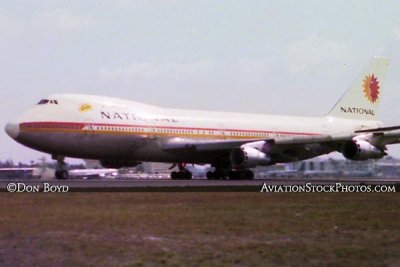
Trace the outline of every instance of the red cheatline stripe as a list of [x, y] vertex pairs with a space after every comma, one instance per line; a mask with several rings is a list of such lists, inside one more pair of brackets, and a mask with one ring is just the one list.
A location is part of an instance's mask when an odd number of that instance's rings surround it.
[[82, 128], [86, 125], [83, 123], [79, 123], [59, 122], [27, 122], [25, 123], [21, 123], [20, 126], [22, 128], [55, 128], [53, 127], [62, 128], [70, 128], [68, 129], [77, 128]]
[[254, 130], [238, 129], [225, 129], [219, 128], [183, 127], [173, 126], [141, 125], [119, 124], [94, 123], [86, 123], [64, 122], [50, 122], [47, 121], [43, 122], [25, 122], [20, 124], [20, 128], [58, 128], [77, 129], [77, 128], [81, 129], [87, 125], [105, 127], [122, 127], [145, 128], [151, 128], [183, 130], [189, 130], [212, 131], [220, 131], [237, 132], [260, 133], [288, 134], [304, 135], [315, 136], [321, 134], [315, 133], [296, 132], [280, 131]]

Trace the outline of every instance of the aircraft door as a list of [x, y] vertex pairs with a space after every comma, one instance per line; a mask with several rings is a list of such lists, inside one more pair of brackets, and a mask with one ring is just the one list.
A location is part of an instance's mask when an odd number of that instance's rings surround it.
[[89, 122], [85, 123], [84, 132], [85, 134], [90, 135], [94, 134], [94, 127], [93, 123], [87, 123]]
[[147, 121], [146, 124], [147, 125], [147, 129], [145, 128], [148, 133], [148, 136], [147, 137], [151, 140], [153, 140], [157, 138], [157, 124], [156, 126], [155, 122], [151, 121]]
[[228, 134], [225, 130], [225, 128], [223, 124], [221, 123], [219, 123], [218, 126], [218, 131], [217, 135], [221, 137], [224, 141], [227, 137], [227, 133]]

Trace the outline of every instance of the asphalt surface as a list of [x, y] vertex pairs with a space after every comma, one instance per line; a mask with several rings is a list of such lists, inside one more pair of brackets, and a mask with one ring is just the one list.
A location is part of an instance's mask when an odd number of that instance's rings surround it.
[[299, 179], [290, 178], [284, 179], [280, 178], [245, 180], [211, 180], [203, 179], [181, 180], [159, 179], [128, 179], [122, 180], [118, 179], [90, 180], [80, 180], [72, 179], [63, 181], [61, 180], [0, 180], [0, 191], [5, 192], [10, 192], [8, 187], [10, 183], [15, 184], [14, 187], [19, 188], [21, 192], [26, 192], [34, 187], [39, 188], [41, 192], [45, 186], [57, 191], [68, 186], [68, 192], [79, 191], [85, 192], [86, 191], [143, 191], [239, 191], [260, 191], [263, 185], [303, 185], [310, 183], [313, 185], [336, 185], [339, 183], [343, 185], [400, 185], [400, 177], [388, 179], [367, 177], [369, 178], [333, 178], [309, 178]]

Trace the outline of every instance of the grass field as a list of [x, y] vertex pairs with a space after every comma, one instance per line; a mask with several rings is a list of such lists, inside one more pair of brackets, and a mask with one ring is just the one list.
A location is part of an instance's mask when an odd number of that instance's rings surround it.
[[14, 194], [0, 193], [0, 266], [230, 266], [400, 266], [400, 194], [355, 194], [302, 194], [220, 193], [116, 193]]

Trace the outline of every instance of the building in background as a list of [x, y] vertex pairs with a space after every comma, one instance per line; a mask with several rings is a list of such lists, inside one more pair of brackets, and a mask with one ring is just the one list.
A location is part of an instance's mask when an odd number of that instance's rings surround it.
[[[278, 164], [266, 167], [259, 167], [253, 170], [257, 178], [297, 178], [320, 177], [370, 177], [395, 178], [400, 177], [400, 160], [389, 156], [377, 160], [353, 161], [344, 159], [320, 158], [284, 164]], [[53, 166], [49, 166], [44, 160], [38, 163], [34, 163], [30, 166], [14, 166], [0, 167], [0, 179], [30, 179], [34, 178], [45, 179], [53, 179]], [[174, 170], [178, 170], [176, 166], [171, 170], [171, 164], [149, 162], [145, 162], [135, 167], [119, 169], [115, 178], [122, 179], [147, 178], [157, 178], [162, 179], [169, 178], [169, 173]], [[193, 173], [193, 178], [205, 178], [207, 172], [213, 168], [209, 165], [190, 165], [186, 167]], [[104, 169], [98, 161], [85, 160], [86, 169], [99, 170]], [[76, 165], [73, 169], [81, 169], [85, 166]]]

